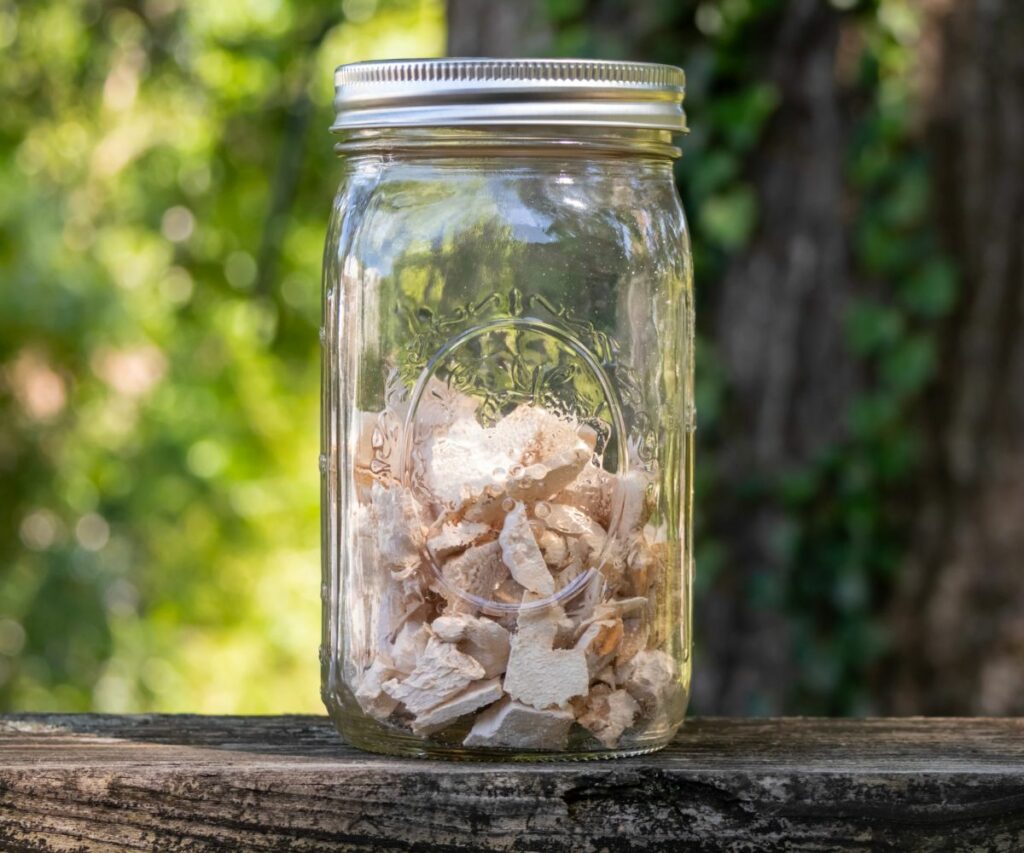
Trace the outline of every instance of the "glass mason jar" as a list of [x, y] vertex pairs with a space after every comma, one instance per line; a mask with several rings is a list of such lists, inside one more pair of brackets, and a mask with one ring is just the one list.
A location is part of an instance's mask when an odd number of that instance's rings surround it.
[[674, 183], [672, 134], [684, 130], [682, 71], [634, 62], [430, 60], [360, 63], [336, 72], [338, 150], [345, 162], [326, 242], [323, 307], [323, 599], [322, 696], [335, 725], [352, 745], [376, 752], [444, 757], [575, 758], [634, 755], [666, 746], [683, 720], [690, 682], [693, 311], [690, 252], [683, 211]]

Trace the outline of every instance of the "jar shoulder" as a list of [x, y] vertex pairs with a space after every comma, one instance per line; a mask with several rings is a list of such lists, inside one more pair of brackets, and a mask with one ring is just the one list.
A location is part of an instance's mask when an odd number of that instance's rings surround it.
[[543, 263], [546, 256], [559, 264], [578, 250], [602, 265], [618, 268], [671, 267], [684, 264], [689, 251], [686, 219], [670, 168], [666, 164], [545, 160], [530, 162], [506, 162], [496, 158], [476, 162], [428, 161], [388, 162], [376, 157], [370, 162], [348, 163], [336, 201], [337, 224], [335, 237], [340, 254], [372, 266], [421, 254], [429, 246], [436, 254], [486, 248], [489, 259], [503, 255], [512, 263], [517, 253], [527, 252], [532, 263]]

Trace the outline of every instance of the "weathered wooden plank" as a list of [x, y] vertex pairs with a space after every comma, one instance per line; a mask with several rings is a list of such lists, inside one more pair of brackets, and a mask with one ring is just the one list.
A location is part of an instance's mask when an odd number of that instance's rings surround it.
[[314, 717], [78, 716], [37, 715], [0, 717], [0, 851], [426, 850], [567, 851], [616, 850], [1024, 850], [1024, 720], [692, 720], [670, 749], [648, 757], [621, 761], [527, 765], [447, 763], [384, 758], [358, 752], [341, 743], [326, 720]]

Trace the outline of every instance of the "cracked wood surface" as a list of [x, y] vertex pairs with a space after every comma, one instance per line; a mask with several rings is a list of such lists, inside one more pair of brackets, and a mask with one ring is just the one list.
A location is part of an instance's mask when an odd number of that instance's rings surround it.
[[421, 850], [425, 851], [770, 850], [1024, 850], [1024, 719], [769, 720], [691, 719], [670, 749], [644, 758], [586, 763], [505, 764], [449, 763], [389, 758], [361, 753], [343, 744], [325, 718], [301, 716], [265, 717], [21, 715], [0, 717], [0, 851]]

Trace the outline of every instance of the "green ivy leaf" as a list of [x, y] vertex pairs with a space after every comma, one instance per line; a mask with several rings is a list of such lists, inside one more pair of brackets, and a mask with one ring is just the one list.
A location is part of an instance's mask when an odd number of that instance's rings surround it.
[[899, 290], [899, 298], [909, 311], [925, 319], [937, 319], [947, 315], [955, 305], [957, 294], [957, 274], [955, 268], [948, 262], [939, 258], [933, 258], [904, 282]]
[[895, 186], [891, 187], [881, 207], [880, 213], [882, 221], [888, 229], [912, 227], [921, 221], [926, 213], [931, 190], [928, 173], [919, 162], [906, 167], [900, 174]]
[[932, 338], [919, 334], [903, 340], [882, 358], [880, 367], [882, 378], [891, 389], [898, 393], [906, 395], [919, 391], [933, 375], [936, 362], [936, 352], [935, 343]]
[[547, 0], [546, 5], [549, 19], [554, 23], [566, 21], [574, 18], [580, 15], [584, 8], [585, 4], [585, 0]]
[[779, 96], [774, 86], [765, 83], [750, 86], [733, 95], [722, 97], [711, 104], [711, 111], [715, 122], [725, 136], [731, 147], [742, 151], [751, 149], [759, 140], [765, 125], [775, 110], [779, 102]]
[[847, 340], [851, 348], [856, 355], [863, 357], [869, 356], [897, 342], [904, 331], [904, 320], [900, 313], [891, 307], [882, 305], [872, 301], [862, 300], [853, 304], [847, 314], [846, 323]]
[[879, 212], [869, 207], [865, 212], [866, 216], [857, 233], [856, 246], [859, 260], [869, 274], [879, 277], [888, 277], [903, 272], [911, 260], [907, 240], [894, 233], [893, 229]]
[[874, 393], [855, 400], [851, 405], [849, 415], [849, 424], [854, 437], [860, 439], [871, 438], [883, 432], [891, 425], [899, 421], [899, 409], [898, 402], [892, 394], [880, 393]]
[[747, 243], [756, 223], [757, 215], [757, 204], [754, 190], [748, 186], [739, 186], [727, 192], [711, 197], [705, 202], [700, 214], [700, 222], [707, 238], [727, 250], [737, 250]]

